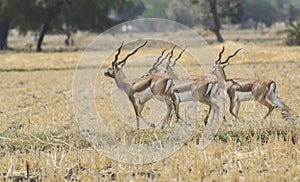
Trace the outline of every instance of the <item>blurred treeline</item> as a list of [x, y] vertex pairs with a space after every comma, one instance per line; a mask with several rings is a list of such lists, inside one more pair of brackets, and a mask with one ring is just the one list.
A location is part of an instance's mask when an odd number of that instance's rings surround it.
[[36, 50], [41, 51], [44, 37], [47, 33], [62, 34], [66, 34], [65, 44], [69, 46], [71, 36], [78, 31], [101, 32], [112, 26], [121, 22], [137, 18], [164, 18], [173, 20], [191, 27], [203, 26], [215, 33], [218, 41], [222, 43], [223, 39], [220, 30], [226, 25], [233, 25], [241, 29], [257, 28], [261, 26], [271, 27], [275, 22], [289, 22], [291, 23], [300, 18], [300, 0], [0, 0], [0, 49], [4, 50], [8, 48], [7, 39], [9, 35], [9, 31], [13, 29], [18, 31], [22, 36], [29, 32], [34, 32], [36, 36]]

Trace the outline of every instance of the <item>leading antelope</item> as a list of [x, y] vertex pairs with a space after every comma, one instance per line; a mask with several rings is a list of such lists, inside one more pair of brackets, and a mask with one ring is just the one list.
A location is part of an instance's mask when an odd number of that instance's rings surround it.
[[111, 66], [107, 70], [104, 75], [108, 77], [113, 78], [118, 88], [124, 91], [133, 105], [135, 112], [137, 124], [137, 128], [139, 129], [139, 120], [141, 119], [151, 127], [155, 127], [155, 123], [148, 122], [142, 117], [141, 113], [144, 107], [146, 102], [150, 100], [153, 96], [160, 100], [165, 102], [167, 106], [167, 120], [163, 124], [164, 127], [165, 123], [170, 123], [169, 119], [171, 118], [173, 110], [173, 103], [170, 97], [169, 98], [171, 87], [172, 89], [173, 81], [170, 76], [163, 74], [150, 74], [143, 77], [138, 78], [130, 80], [128, 80], [123, 70], [124, 65], [125, 65], [128, 58], [136, 53], [138, 50], [146, 45], [147, 41], [136, 48], [131, 52], [125, 56], [122, 60], [118, 61], [118, 56], [120, 55], [121, 49], [123, 46], [123, 42], [118, 49]]
[[230, 58], [234, 57], [241, 49], [239, 49], [232, 55], [228, 57], [225, 61], [221, 61], [221, 57], [225, 49], [224, 45], [222, 50], [219, 54], [219, 59], [215, 63], [212, 73], [220, 80], [224, 83], [227, 91], [227, 93], [230, 99], [230, 113], [239, 119], [238, 114], [239, 109], [241, 101], [246, 101], [254, 99], [256, 101], [265, 106], [269, 109], [267, 113], [264, 117], [264, 119], [268, 117], [274, 109], [274, 106], [278, 107], [285, 111], [287, 115], [286, 117], [291, 120], [288, 106], [283, 103], [278, 97], [278, 87], [275, 81], [268, 79], [260, 79], [242, 78], [238, 78], [228, 79], [225, 73], [224, 69], [230, 62]]

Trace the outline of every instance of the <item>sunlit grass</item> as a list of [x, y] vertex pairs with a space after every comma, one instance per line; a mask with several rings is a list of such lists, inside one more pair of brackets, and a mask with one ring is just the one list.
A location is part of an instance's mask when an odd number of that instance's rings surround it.
[[[97, 152], [80, 136], [73, 110], [72, 99], [72, 85], [74, 70], [81, 53], [10, 53], [0, 54], [0, 73], [1, 77], [0, 84], [1, 91], [0, 98], [0, 142], [0, 172], [1, 180], [8, 179], [41, 179], [45, 181], [81, 180], [86, 181], [109, 181], [113, 180], [122, 181], [197, 181], [204, 180], [227, 181], [240, 180], [249, 181], [254, 179], [258, 181], [299, 181], [300, 155], [300, 146], [299, 141], [300, 133], [299, 124], [300, 98], [299, 94], [300, 84], [300, 48], [292, 47], [247, 44], [231, 42], [227, 42], [224, 56], [231, 54], [237, 49], [242, 47], [243, 51], [237, 55], [226, 69], [229, 78], [236, 77], [271, 78], [279, 84], [279, 96], [290, 108], [294, 123], [289, 123], [280, 117], [280, 109], [275, 109], [271, 117], [265, 120], [261, 119], [268, 110], [253, 101], [241, 104], [240, 116], [243, 120], [237, 121], [227, 112], [227, 122], [223, 123], [216, 137], [204, 151], [199, 151], [198, 141], [201, 136], [203, 121], [199, 119], [197, 129], [190, 139], [180, 150], [169, 157], [156, 163], [144, 165], [134, 165], [119, 163], [108, 158]], [[119, 123], [115, 114], [111, 112], [111, 88], [114, 84], [112, 79], [102, 77], [104, 68], [100, 70], [96, 87], [96, 97], [97, 105], [100, 114], [105, 116], [116, 128], [125, 126], [124, 130], [132, 137], [139, 136], [142, 134], [132, 130], [123, 123]], [[193, 66], [193, 62], [189, 56], [185, 55], [180, 63], [192, 74], [199, 74]], [[217, 54], [221, 49], [222, 45], [213, 45], [213, 51]], [[207, 110], [206, 106], [199, 104], [201, 111]], [[157, 132], [165, 133], [157, 127]], [[152, 50], [159, 54], [160, 50]], [[204, 117], [203, 112], [200, 118]]]

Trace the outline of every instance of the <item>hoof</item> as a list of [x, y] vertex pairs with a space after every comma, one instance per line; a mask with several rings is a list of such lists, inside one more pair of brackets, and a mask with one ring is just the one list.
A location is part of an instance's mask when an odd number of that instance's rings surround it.
[[150, 127], [155, 128], [155, 124], [153, 122], [152, 124], [151, 122]]
[[179, 119], [178, 117], [176, 121], [179, 122], [183, 122], [184, 120], [183, 119], [179, 117]]

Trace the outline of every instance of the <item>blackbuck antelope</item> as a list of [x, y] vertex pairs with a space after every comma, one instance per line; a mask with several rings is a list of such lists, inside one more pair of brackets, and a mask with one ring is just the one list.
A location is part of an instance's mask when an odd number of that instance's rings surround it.
[[184, 48], [177, 57], [172, 61], [173, 54], [175, 47], [173, 47], [171, 51], [162, 59], [161, 59], [165, 51], [164, 49], [161, 55], [153, 65], [149, 71], [152, 70], [157, 73], [160, 70], [157, 68], [168, 56], [168, 61], [164, 72], [174, 78], [174, 85], [171, 92], [171, 96], [174, 103], [175, 109], [175, 113], [178, 121], [183, 120], [179, 114], [179, 105], [181, 102], [194, 101], [198, 101], [208, 105], [210, 107], [209, 112], [204, 120], [204, 123], [207, 124], [208, 118], [210, 114], [211, 108], [212, 106], [216, 112], [219, 112], [219, 103], [224, 105], [226, 101], [217, 94], [218, 90], [218, 86], [216, 82], [212, 82], [205, 76], [195, 76], [187, 77], [183, 78], [173, 73], [172, 66], [173, 68], [184, 52], [185, 50]]
[[234, 57], [241, 49], [239, 49], [232, 55], [228, 57], [225, 61], [221, 61], [222, 55], [225, 49], [224, 45], [222, 50], [219, 54], [219, 59], [216, 61], [212, 71], [214, 75], [216, 75], [217, 79], [223, 82], [228, 95], [230, 99], [230, 113], [238, 119], [239, 119], [238, 114], [241, 100], [242, 101], [254, 100], [265, 106], [269, 109], [267, 113], [264, 117], [264, 119], [268, 117], [271, 113], [275, 107], [274, 106], [281, 108], [285, 112], [287, 119], [291, 120], [288, 106], [283, 103], [278, 97], [278, 87], [275, 81], [268, 79], [258, 79], [242, 78], [238, 78], [228, 79], [225, 73], [224, 68], [230, 64], [230, 58]]
[[138, 78], [130, 80], [128, 80], [123, 70], [124, 65], [125, 65], [128, 58], [136, 53], [138, 50], [146, 45], [147, 41], [136, 48], [131, 52], [125, 56], [122, 60], [119, 61], [118, 58], [119, 55], [123, 46], [123, 42], [120, 47], [119, 47], [111, 66], [107, 70], [104, 74], [105, 76], [113, 78], [118, 88], [124, 91], [133, 105], [135, 112], [137, 124], [137, 128], [139, 129], [139, 120], [141, 119], [151, 127], [155, 127], [155, 123], [148, 122], [142, 117], [141, 113], [147, 101], [154, 97], [160, 100], [165, 102], [167, 106], [167, 115], [166, 120], [163, 124], [163, 127], [167, 123], [169, 123], [172, 115], [173, 110], [173, 103], [171, 97], [169, 96], [173, 84], [173, 80], [170, 76], [163, 74], [150, 74], [143, 77]]

